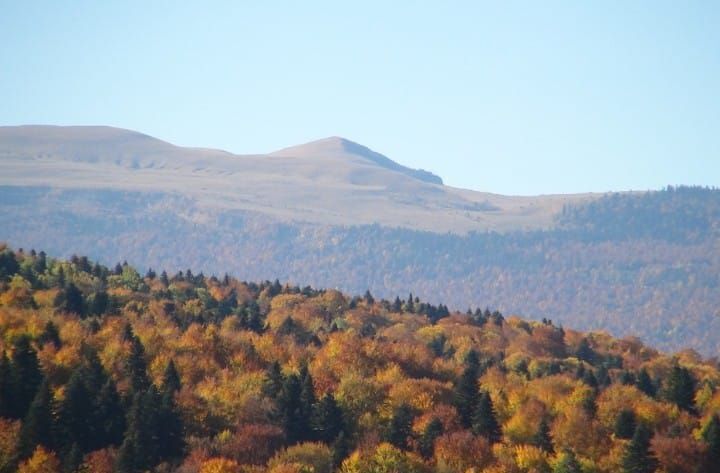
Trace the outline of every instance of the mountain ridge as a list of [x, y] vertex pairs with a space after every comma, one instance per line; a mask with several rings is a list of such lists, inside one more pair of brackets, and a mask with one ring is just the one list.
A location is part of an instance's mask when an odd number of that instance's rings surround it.
[[375, 224], [437, 232], [502, 231], [531, 228], [549, 228], [553, 223], [553, 218], [565, 204], [595, 198], [588, 194], [528, 197], [505, 196], [444, 186], [440, 178], [427, 171], [408, 168], [371, 149], [343, 138], [335, 137], [279, 150], [268, 154], [242, 155], [212, 149], [180, 147], [138, 132], [110, 127], [21, 126], [0, 128], [0, 185], [53, 187], [74, 189], [99, 188], [134, 191], [159, 191], [192, 196], [207, 209], [233, 209], [256, 212], [283, 221], [346, 225]]

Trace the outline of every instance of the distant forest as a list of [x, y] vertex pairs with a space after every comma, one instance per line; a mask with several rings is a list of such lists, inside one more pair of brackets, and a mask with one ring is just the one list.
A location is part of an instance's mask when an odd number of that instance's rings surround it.
[[40, 248], [68, 256], [80, 246], [92, 257], [110, 263], [125, 260], [140, 267], [164, 268], [172, 272], [190, 267], [219, 274], [227, 272], [241, 278], [259, 278], [304, 283], [358, 293], [368, 290], [386, 299], [412, 292], [430, 301], [458, 309], [489, 305], [504, 312], [537, 319], [550, 318], [569, 327], [590, 330], [605, 329], [616, 335], [634, 334], [664, 349], [694, 348], [706, 355], [720, 354], [720, 190], [700, 187], [670, 187], [658, 192], [610, 194], [588, 204], [564, 208], [553, 228], [546, 231], [458, 235], [424, 232], [370, 225], [344, 227], [275, 223], [261, 216], [238, 212], [210, 213], [183, 197], [163, 194], [0, 187], [0, 239]]
[[690, 350], [667, 356], [631, 337], [622, 339], [565, 329], [551, 320], [529, 321], [480, 307], [462, 314], [411, 295], [385, 300], [367, 291], [362, 296], [269, 281], [245, 282], [226, 275], [208, 275], [189, 269], [172, 273], [149, 269], [143, 273], [124, 263], [109, 268], [80, 255], [62, 261], [34, 249], [20, 251], [0, 245], [0, 473], [720, 473], [720, 373], [717, 360], [702, 359]]

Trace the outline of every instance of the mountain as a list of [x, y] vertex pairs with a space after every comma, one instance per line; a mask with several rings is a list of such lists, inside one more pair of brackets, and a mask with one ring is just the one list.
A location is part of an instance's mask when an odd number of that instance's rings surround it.
[[192, 268], [173, 275], [149, 271], [144, 276], [129, 264], [108, 268], [80, 255], [62, 261], [44, 253], [14, 250], [0, 245], [0, 464], [4, 471], [30, 472], [89, 471], [95, 473], [156, 472], [359, 473], [382, 472], [422, 473], [596, 471], [714, 472], [720, 461], [720, 420], [718, 413], [720, 374], [717, 360], [706, 360], [689, 351], [667, 355], [632, 338], [616, 339], [603, 333], [574, 331], [548, 320], [531, 321], [484, 309], [466, 315], [413, 297], [381, 300], [370, 295], [352, 296], [333, 290], [205, 276]]
[[360, 145], [335, 137], [263, 155], [238, 155], [216, 150], [179, 147], [139, 133], [104, 127], [0, 127], [0, 240], [69, 256], [81, 248], [85, 254], [109, 264], [125, 260], [140, 267], [177, 271], [192, 267], [210, 274], [232, 274], [242, 279], [276, 279], [361, 293], [368, 289], [377, 297], [392, 299], [412, 293], [432, 303], [444, 303], [455, 309], [496, 307], [503, 312], [536, 319], [549, 318], [569, 328], [607, 331], [616, 336], [637, 335], [663, 349], [693, 348], [706, 355], [720, 355], [720, 190], [680, 187], [651, 192], [515, 197], [458, 189], [440, 184], [437, 179], [399, 165]]
[[547, 227], [565, 202], [584, 200], [587, 196], [519, 198], [469, 191], [443, 186], [440, 178], [426, 171], [409, 169], [363, 146], [341, 138], [330, 138], [264, 155], [238, 155], [216, 150], [178, 147], [136, 132], [106, 127], [68, 127], [23, 126], [19, 127], [0, 127], [0, 185], [19, 186], [46, 186], [65, 189], [108, 189], [129, 191], [162, 192], [192, 197], [197, 204], [209, 212], [224, 210], [241, 210], [271, 216], [281, 221], [342, 225], [375, 224], [440, 232], [463, 233], [474, 230], [500, 230]]
[[332, 166], [335, 160], [356, 160], [361, 164], [366, 161], [390, 170], [399, 172], [408, 176], [428, 183], [442, 185], [442, 179], [428, 171], [407, 168], [391, 160], [385, 156], [355, 142], [339, 137], [332, 137], [300, 145], [287, 148], [271, 153], [271, 156], [290, 157], [301, 159], [327, 159]]

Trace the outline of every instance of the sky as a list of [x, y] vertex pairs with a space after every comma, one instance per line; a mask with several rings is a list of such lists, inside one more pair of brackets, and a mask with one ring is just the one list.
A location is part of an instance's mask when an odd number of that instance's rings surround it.
[[720, 185], [720, 2], [712, 1], [472, 1], [423, 2], [419, 1], [305, 2], [248, 1], [66, 1], [0, 0], [0, 124], [109, 125], [136, 130], [179, 145], [219, 148], [238, 153], [260, 153], [329, 136], [342, 136], [367, 146], [404, 165], [433, 171], [452, 186], [516, 195], [658, 189], [670, 184]]

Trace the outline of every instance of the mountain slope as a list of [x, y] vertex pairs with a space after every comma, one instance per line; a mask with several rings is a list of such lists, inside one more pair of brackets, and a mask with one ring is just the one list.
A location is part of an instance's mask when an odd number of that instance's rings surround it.
[[378, 224], [439, 232], [463, 233], [474, 230], [491, 230], [504, 231], [522, 228], [547, 228], [565, 203], [587, 200], [588, 196], [509, 197], [457, 189], [441, 185], [442, 180], [429, 173], [404, 167], [362, 146], [340, 138], [330, 138], [265, 155], [237, 155], [215, 150], [178, 147], [136, 132], [105, 127], [64, 127], [25, 126], [0, 128], [0, 185], [165, 192], [190, 196], [206, 211], [241, 210], [259, 213], [284, 221], [347, 225]]
[[[704, 360], [691, 352], [664, 354], [631, 338], [621, 339], [563, 328], [548, 320], [534, 322], [479, 309], [463, 315], [412, 297], [388, 300], [270, 282], [248, 283], [229, 277], [211, 277], [190, 269], [171, 275], [150, 271], [144, 276], [128, 264], [109, 268], [77, 255], [63, 262], [41, 252], [16, 251], [0, 246], [0, 422], [2, 466], [8, 471], [60, 471], [59, 463], [95, 473], [121, 471], [298, 473], [400, 472], [405, 473], [546, 472], [569, 457], [599, 473], [622, 472], [629, 451], [644, 471], [711, 472], [720, 460], [719, 375], [717, 360]], [[644, 432], [648, 442], [630, 440]]]

